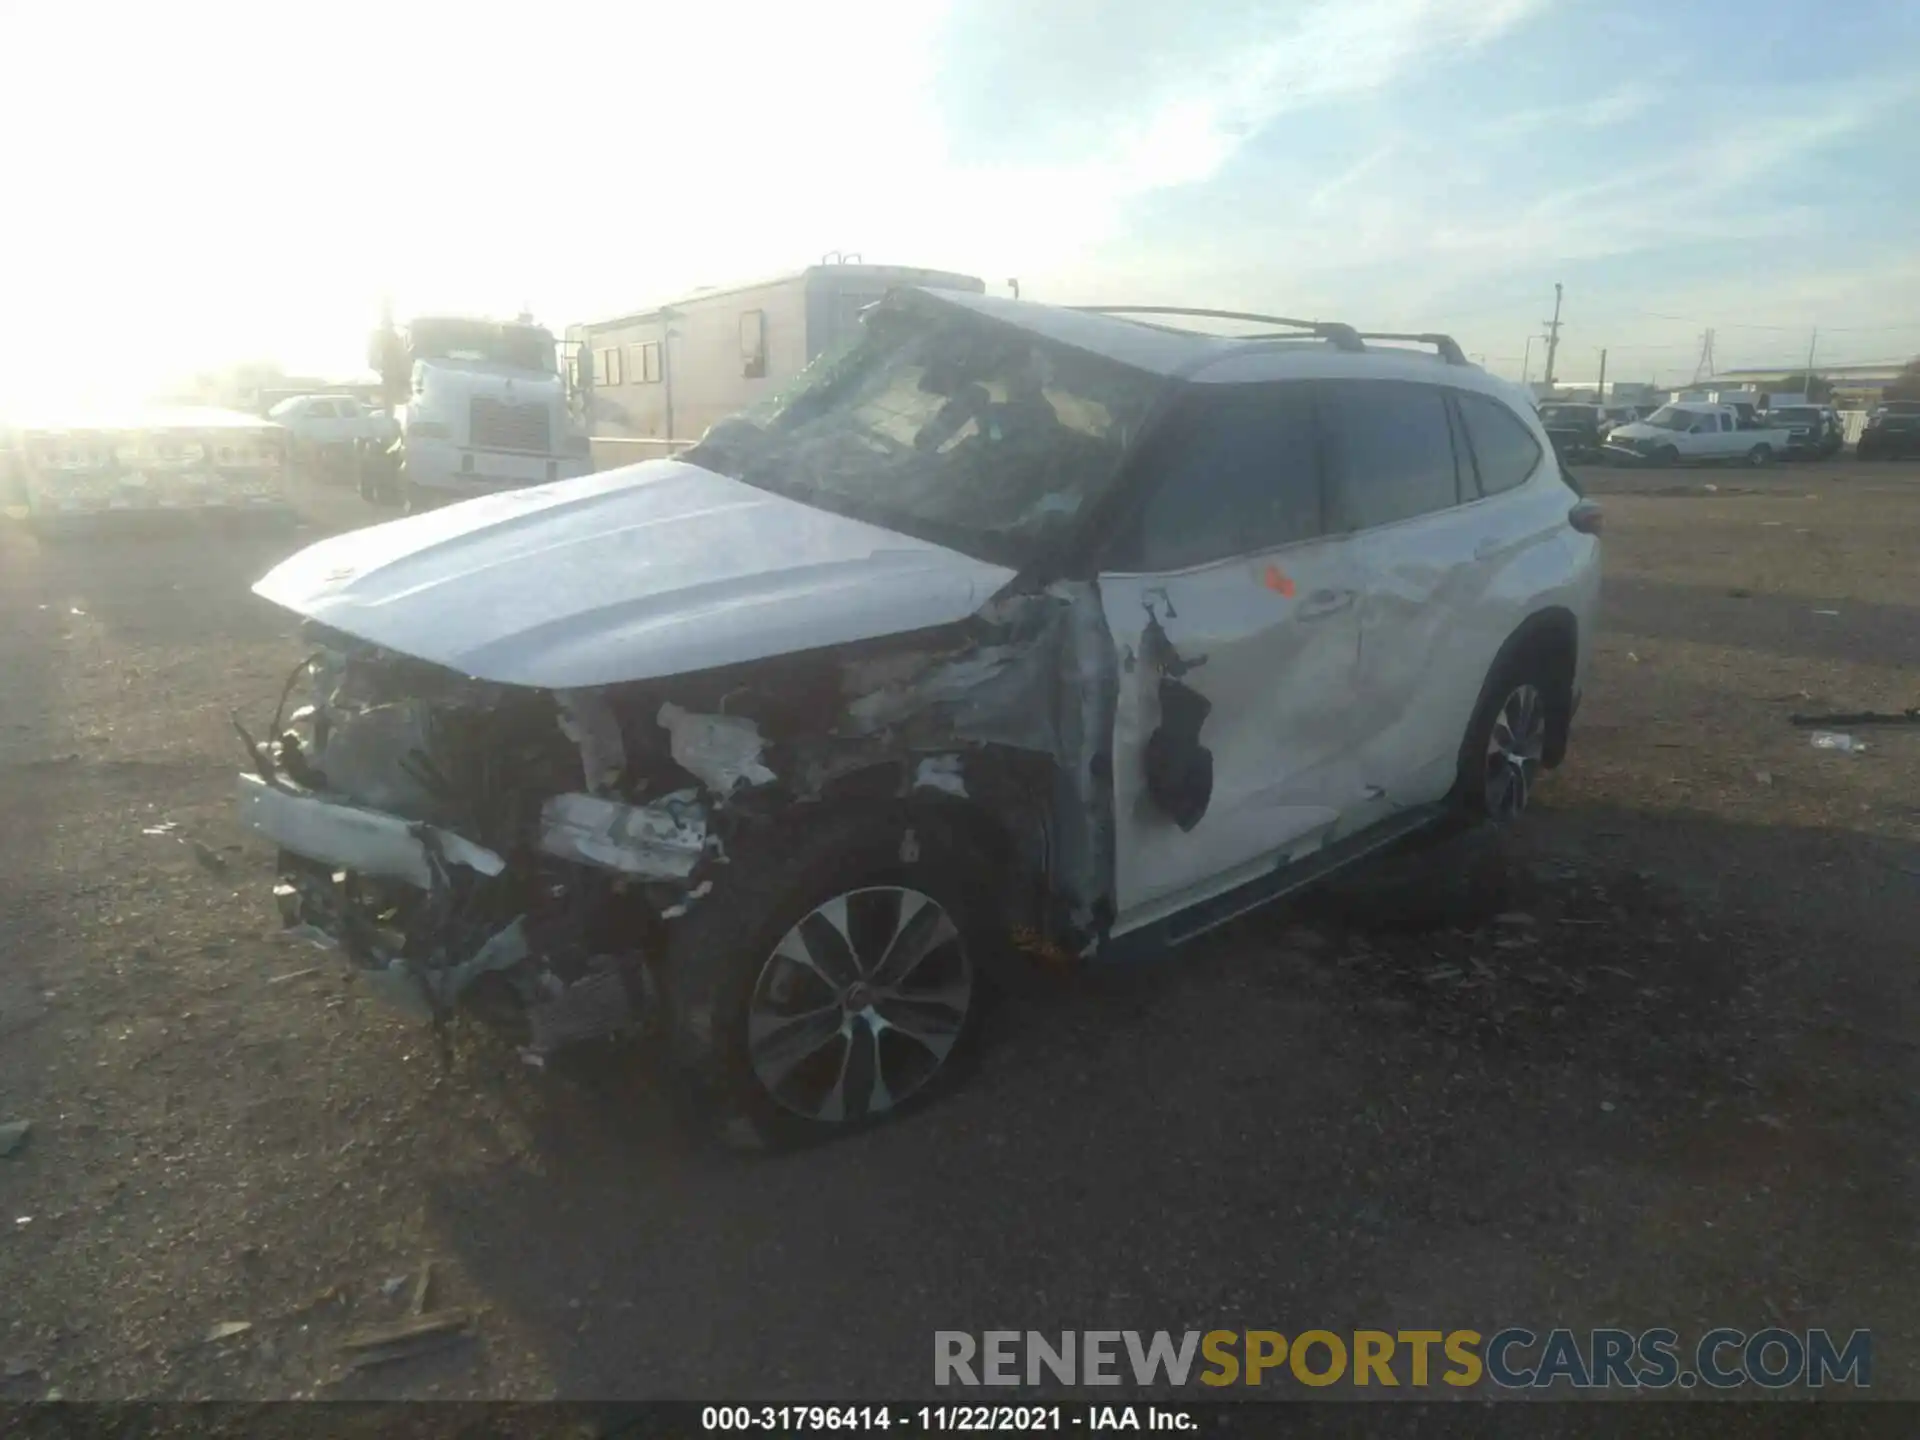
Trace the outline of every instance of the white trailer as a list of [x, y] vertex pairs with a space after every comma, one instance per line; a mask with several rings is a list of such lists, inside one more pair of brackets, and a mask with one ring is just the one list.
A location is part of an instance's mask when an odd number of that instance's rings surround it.
[[215, 408], [183, 406], [141, 406], [122, 412], [43, 418], [0, 429], [0, 506], [49, 535], [86, 530], [123, 520], [160, 517], [249, 517], [289, 525], [297, 518], [283, 488], [286, 432], [270, 420]]
[[978, 277], [920, 268], [841, 262], [815, 265], [794, 274], [742, 286], [703, 290], [646, 311], [570, 327], [567, 332], [582, 389], [591, 395], [591, 433], [596, 466], [604, 468], [669, 454], [698, 440], [712, 424], [765, 398], [821, 354], [856, 335], [861, 312], [897, 286], [915, 286], [983, 294], [985, 285]]

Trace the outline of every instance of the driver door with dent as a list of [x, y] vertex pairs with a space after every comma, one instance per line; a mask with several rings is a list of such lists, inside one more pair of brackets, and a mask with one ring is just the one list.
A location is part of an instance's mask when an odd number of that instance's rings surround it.
[[1153, 922], [1270, 870], [1285, 850], [1309, 849], [1363, 798], [1348, 716], [1359, 660], [1358, 586], [1348, 538], [1328, 535], [1311, 385], [1299, 383], [1202, 386], [1190, 413], [1155, 445], [1146, 492], [1111, 544], [1099, 576], [1106, 618], [1121, 661], [1113, 739], [1117, 934]]

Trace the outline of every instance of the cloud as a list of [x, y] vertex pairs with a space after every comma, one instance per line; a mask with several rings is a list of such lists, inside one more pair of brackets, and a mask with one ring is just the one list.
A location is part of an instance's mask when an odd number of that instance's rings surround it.
[[955, 10], [939, 41], [944, 62], [936, 94], [956, 165], [1004, 169], [1083, 172], [1116, 199], [1213, 177], [1237, 149], [1283, 115], [1390, 88], [1410, 70], [1489, 43], [1543, 7], [1544, 0], [1242, 0], [1188, 9], [1163, 5], [1074, 3], [1040, 9], [1023, 0], [976, 0]]

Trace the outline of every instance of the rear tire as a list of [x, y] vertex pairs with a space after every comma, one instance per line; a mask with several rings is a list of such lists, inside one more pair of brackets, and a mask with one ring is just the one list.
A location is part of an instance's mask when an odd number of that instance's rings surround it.
[[1570, 668], [1552, 637], [1543, 633], [1502, 659], [1491, 674], [1462, 745], [1453, 800], [1458, 809], [1477, 819], [1506, 824], [1525, 812], [1558, 728], [1567, 724], [1571, 702]]
[[[803, 831], [767, 836], [751, 848], [738, 847], [723, 879], [674, 926], [663, 971], [677, 1078], [689, 1086], [700, 1123], [731, 1142], [785, 1149], [851, 1134], [922, 1106], [957, 1081], [972, 1054], [987, 997], [990, 947], [1007, 943], [991, 865], [941, 816], [898, 809], [860, 809], [813, 817]], [[885, 961], [911, 952], [900, 945], [927, 947], [904, 972], [889, 973]]]

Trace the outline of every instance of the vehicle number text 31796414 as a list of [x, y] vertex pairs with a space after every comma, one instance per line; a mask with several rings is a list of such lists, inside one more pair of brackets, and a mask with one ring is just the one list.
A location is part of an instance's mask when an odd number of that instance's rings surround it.
[[1070, 1427], [1061, 1407], [970, 1405], [943, 1406], [827, 1405], [783, 1405], [775, 1406], [707, 1406], [702, 1409], [702, 1429], [709, 1432], [887, 1431], [897, 1427], [912, 1432], [977, 1432], [1060, 1431]]

